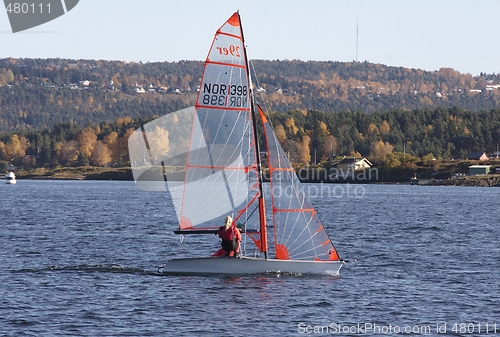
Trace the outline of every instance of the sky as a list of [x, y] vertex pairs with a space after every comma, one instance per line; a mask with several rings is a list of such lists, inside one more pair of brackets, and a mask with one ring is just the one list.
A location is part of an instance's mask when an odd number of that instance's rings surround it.
[[474, 75], [500, 73], [500, 1], [496, 0], [390, 0], [211, 0], [80, 0], [76, 7], [59, 18], [22, 32], [12, 33], [6, 10], [0, 9], [0, 58], [60, 58], [114, 60], [141, 62], [204, 60], [216, 31], [236, 10], [240, 10], [249, 59], [285, 60], [289, 59], [350, 62], [354, 60], [433, 71], [445, 67]]

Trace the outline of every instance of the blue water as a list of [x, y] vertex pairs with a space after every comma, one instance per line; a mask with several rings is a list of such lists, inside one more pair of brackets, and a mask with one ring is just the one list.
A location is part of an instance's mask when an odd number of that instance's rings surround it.
[[170, 257], [210, 254], [219, 248], [216, 236], [186, 237], [183, 243], [172, 232], [176, 224], [174, 212], [164, 201], [161, 193], [139, 191], [132, 182], [94, 181], [35, 181], [19, 180], [16, 186], [1, 184], [0, 235], [0, 336], [329, 336], [386, 336], [408, 331], [412, 335], [458, 335], [471, 336], [500, 335], [500, 230], [499, 189], [474, 187], [438, 187], [383, 185], [307, 185], [313, 201], [342, 258], [357, 261], [348, 263], [337, 278], [327, 277], [268, 275], [248, 277], [178, 277], [159, 275], [156, 268]]

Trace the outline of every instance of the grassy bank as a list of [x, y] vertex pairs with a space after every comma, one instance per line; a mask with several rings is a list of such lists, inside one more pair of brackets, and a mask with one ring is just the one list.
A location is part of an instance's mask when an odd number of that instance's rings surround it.
[[133, 180], [132, 172], [130, 168], [107, 168], [87, 166], [85, 167], [61, 167], [50, 169], [44, 168], [40, 168], [29, 170], [17, 170], [15, 171], [17, 179], [49, 179], [72, 180]]

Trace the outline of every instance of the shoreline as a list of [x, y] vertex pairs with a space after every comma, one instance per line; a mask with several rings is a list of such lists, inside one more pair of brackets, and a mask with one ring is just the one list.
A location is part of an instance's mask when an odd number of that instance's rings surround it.
[[94, 167], [88, 166], [90, 167], [63, 167], [52, 169], [40, 168], [32, 170], [16, 170], [15, 172], [17, 180], [29, 179], [36, 180], [133, 180], [132, 170], [129, 168], [106, 168]]
[[[119, 180], [133, 181], [132, 169], [127, 167], [119, 168], [108, 168], [90, 167], [61, 167], [53, 169], [40, 168], [31, 170], [15, 170], [17, 180], [27, 179], [40, 180]], [[419, 179], [419, 184], [414, 186], [469, 186], [492, 187], [500, 187], [500, 174], [489, 174], [485, 175], [467, 176], [458, 178], [446, 179]], [[369, 180], [344, 179], [332, 180], [310, 179], [300, 179], [301, 182], [306, 183], [343, 184], [347, 183], [354, 184], [383, 184], [410, 185], [410, 181]], [[263, 180], [267, 182], [268, 178]]]

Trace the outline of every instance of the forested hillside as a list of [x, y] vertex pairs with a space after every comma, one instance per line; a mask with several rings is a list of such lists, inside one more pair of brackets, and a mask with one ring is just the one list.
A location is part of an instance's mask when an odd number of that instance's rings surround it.
[[[193, 104], [203, 68], [203, 62], [193, 61], [146, 63], [128, 63], [117, 61], [49, 59], [2, 59], [0, 63], [0, 130], [50, 127], [56, 123], [73, 122], [83, 125], [127, 116], [131, 117], [161, 115]], [[488, 110], [500, 107], [500, 77], [494, 74], [474, 76], [445, 68], [433, 72], [361, 62], [346, 63], [338, 62], [268, 61], [256, 60], [251, 65], [257, 92], [272, 112], [280, 112], [316, 110], [326, 112], [362, 112], [369, 113], [399, 109], [409, 111], [422, 108], [451, 107], [457, 106], [465, 110], [474, 111]]]
[[[398, 110], [368, 114], [360, 112], [351, 112], [328, 113], [316, 111], [296, 111], [292, 113], [271, 113], [269, 116], [278, 139], [294, 165], [299, 166], [319, 163], [330, 157], [343, 155], [366, 156], [373, 162], [392, 168], [413, 163], [433, 159], [465, 158], [469, 152], [480, 151], [494, 152], [500, 139], [500, 109], [483, 112], [470, 112], [457, 108], [435, 108], [410, 111]], [[0, 161], [27, 168], [43, 166], [53, 167], [58, 165], [69, 166], [95, 165], [100, 166], [128, 166], [128, 138], [133, 131], [152, 119], [139, 117], [135, 118], [125, 117], [113, 121], [82, 127], [74, 123], [62, 123], [39, 130], [24, 130], [0, 133]]]
[[[332, 156], [349, 155], [366, 156], [374, 162], [389, 168], [405, 167], [413, 170], [415, 162], [438, 158], [464, 157], [471, 151], [495, 151], [500, 139], [500, 78], [493, 74], [474, 77], [448, 69], [432, 72], [362, 63], [280, 61], [253, 61], [252, 66], [256, 72], [255, 89], [259, 101], [265, 105], [279, 141], [295, 165], [315, 164]], [[22, 167], [95, 165], [100, 166], [129, 166], [127, 140], [134, 129], [159, 116], [194, 104], [203, 66], [201, 62], [190, 61], [139, 64], [113, 61], [47, 59], [2, 59], [0, 63], [0, 161]]]

